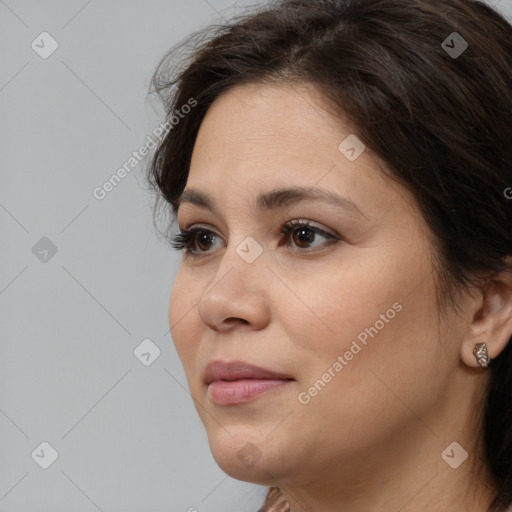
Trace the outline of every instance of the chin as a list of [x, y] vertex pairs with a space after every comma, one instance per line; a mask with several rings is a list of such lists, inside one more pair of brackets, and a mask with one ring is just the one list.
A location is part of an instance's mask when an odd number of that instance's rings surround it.
[[263, 447], [257, 440], [251, 442], [248, 435], [230, 436], [222, 430], [222, 434], [208, 436], [211, 453], [218, 466], [227, 474], [235, 479], [265, 486], [275, 485], [275, 479], [283, 473], [282, 463], [288, 459], [277, 453], [275, 449], [269, 447], [270, 443]]

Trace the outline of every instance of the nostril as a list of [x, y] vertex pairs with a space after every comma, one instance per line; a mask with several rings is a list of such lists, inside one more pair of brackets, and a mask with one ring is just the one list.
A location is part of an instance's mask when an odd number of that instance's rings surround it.
[[245, 324], [249, 324], [249, 320], [248, 322], [246, 319], [234, 317], [230, 317], [226, 319], [225, 322], [230, 323], [237, 322], [241, 322]]

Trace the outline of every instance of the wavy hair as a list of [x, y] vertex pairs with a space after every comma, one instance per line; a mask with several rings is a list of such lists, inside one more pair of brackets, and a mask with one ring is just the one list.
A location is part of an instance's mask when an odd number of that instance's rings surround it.
[[[505, 193], [512, 185], [512, 26], [501, 14], [482, 2], [473, 0], [280, 0], [268, 2], [226, 22], [194, 32], [164, 56], [153, 75], [150, 93], [156, 92], [165, 105], [168, 120], [193, 97], [198, 104], [173, 127], [157, 147], [149, 167], [147, 180], [157, 195], [154, 214], [162, 202], [175, 217], [178, 198], [186, 184], [193, 147], [202, 120], [213, 101], [236, 85], [255, 83], [312, 83], [335, 115], [350, 121], [358, 137], [385, 162], [391, 177], [412, 192], [433, 236], [440, 303], [457, 305], [455, 293], [474, 283], [481, 283], [477, 278], [508, 270], [504, 258], [512, 253], [512, 198]], [[486, 460], [498, 489], [488, 512], [504, 512], [512, 503], [512, 345], [510, 341], [500, 355], [491, 361], [489, 386], [486, 392], [485, 410], [481, 411]], [[271, 487], [260, 512], [289, 512], [289, 506], [277, 487]]]

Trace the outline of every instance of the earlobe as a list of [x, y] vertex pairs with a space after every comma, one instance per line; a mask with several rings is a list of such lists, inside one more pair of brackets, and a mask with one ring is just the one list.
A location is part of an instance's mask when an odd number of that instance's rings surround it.
[[472, 367], [487, 367], [489, 361], [496, 358], [506, 347], [512, 336], [512, 259], [509, 257], [504, 260], [508, 263], [507, 270], [492, 278], [487, 287], [481, 296], [481, 305], [474, 314], [468, 335], [463, 344], [461, 356], [464, 363]]

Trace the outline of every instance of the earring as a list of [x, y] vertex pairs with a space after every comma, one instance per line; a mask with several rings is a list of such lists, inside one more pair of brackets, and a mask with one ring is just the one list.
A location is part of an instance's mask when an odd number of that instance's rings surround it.
[[488, 355], [487, 347], [485, 342], [481, 342], [483, 343], [477, 343], [474, 348], [473, 353], [478, 363], [483, 367], [487, 367], [490, 361], [490, 359]]

